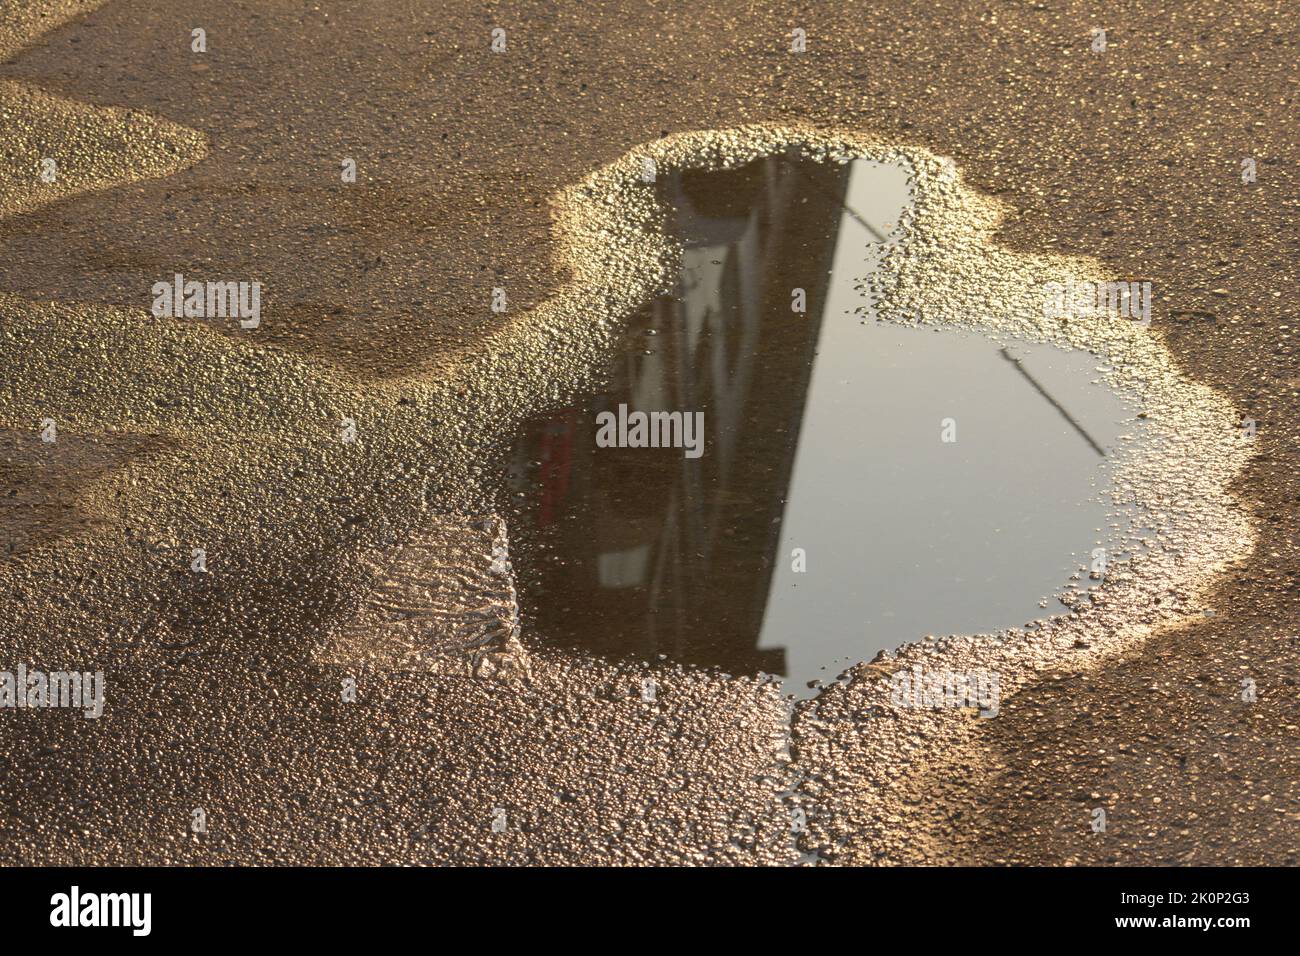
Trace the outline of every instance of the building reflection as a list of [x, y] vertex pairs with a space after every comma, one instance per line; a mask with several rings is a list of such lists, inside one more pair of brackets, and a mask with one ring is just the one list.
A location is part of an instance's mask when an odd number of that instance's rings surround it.
[[[649, 659], [660, 653], [676, 661], [717, 665], [733, 673], [785, 673], [785, 650], [757, 648], [812, 366], [848, 176], [847, 168], [781, 155], [725, 172], [687, 171], [662, 178], [660, 185], [683, 249], [677, 288], [653, 300], [633, 317], [602, 392], [527, 425], [513, 450], [508, 515], [525, 622], [531, 632], [551, 642], [607, 656]], [[705, 451], [701, 458], [687, 459], [680, 448], [597, 448], [595, 415], [623, 404], [633, 411], [704, 411]], [[792, 289], [806, 292], [806, 313], [792, 312]]]

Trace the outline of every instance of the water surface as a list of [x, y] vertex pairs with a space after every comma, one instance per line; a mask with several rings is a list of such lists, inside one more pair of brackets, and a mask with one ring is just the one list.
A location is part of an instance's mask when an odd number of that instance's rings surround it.
[[[790, 155], [763, 159], [738, 170], [678, 172], [658, 184], [683, 248], [675, 289], [648, 302], [629, 322], [614, 360], [592, 394], [528, 423], [510, 452], [504, 507], [510, 524], [525, 627], [546, 641], [615, 658], [666, 659], [784, 677], [787, 691], [798, 693], [881, 650], [928, 635], [999, 630], [1063, 609], [1047, 599], [1110, 538], [1107, 454], [1134, 424], [1133, 411], [1095, 379], [1095, 357], [1039, 344], [1005, 348], [978, 333], [878, 322], [863, 283], [910, 199], [905, 169], [872, 163], [820, 164]], [[599, 447], [597, 415], [622, 407], [632, 411], [704, 412], [704, 454], [690, 458], [682, 448]], [[807, 310], [792, 310], [802, 288]]]

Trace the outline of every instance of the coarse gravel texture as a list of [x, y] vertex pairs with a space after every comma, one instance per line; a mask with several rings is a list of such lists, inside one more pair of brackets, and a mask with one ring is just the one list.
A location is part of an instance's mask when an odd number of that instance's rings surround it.
[[[0, 409], [6, 484], [35, 504], [20, 520], [0, 512], [16, 553], [0, 561], [0, 625], [9, 666], [106, 666], [109, 703], [97, 722], [74, 711], [13, 711], [0, 720], [0, 816], [5, 862], [430, 862], [795, 863], [789, 812], [796, 799], [811, 819], [802, 847], [836, 863], [1294, 863], [1300, 819], [1297, 731], [1297, 368], [1294, 350], [1295, 8], [1285, 4], [947, 5], [515, 4], [494, 14], [473, 3], [0, 3], [4, 276], [0, 289]], [[1170, 518], [1182, 561], [1164, 567], [1179, 606], [1155, 611], [1137, 600], [1156, 580], [1135, 567], [1106, 582], [1112, 619], [1022, 648], [993, 643], [1011, 689], [996, 715], [888, 713], [878, 695], [898, 660], [865, 665], [796, 712], [792, 730], [774, 685], [657, 665], [616, 666], [528, 646], [527, 668], [484, 679], [320, 661], [319, 633], [366, 595], [355, 563], [449, 508], [475, 510], [483, 423], [505, 431], [529, 406], [576, 387], [608, 324], [660, 275], [653, 229], [601, 236], [575, 187], [603, 170], [632, 169], [638, 149], [699, 151], [698, 130], [737, 130], [731, 143], [859, 141], [908, 156], [940, 225], [983, 224], [988, 235], [929, 233], [934, 245], [884, 296], [925, 321], [977, 322], [980, 305], [998, 306], [1029, 336], [1066, 334], [1027, 321], [1029, 296], [1063, 262], [1071, 274], [1150, 279], [1157, 291], [1153, 325], [1103, 349], [1116, 385], [1151, 383], [1169, 414], [1162, 463], [1186, 451], [1169, 488], [1184, 509]], [[262, 330], [149, 317], [150, 285], [173, 274], [261, 280], [268, 289]], [[50, 461], [35, 432], [43, 417], [55, 417], [72, 467]], [[907, 655], [964, 654], [981, 667], [991, 659], [962, 640], [916, 645]], [[35, 159], [53, 151], [64, 179], [43, 185]], [[656, 214], [633, 200], [613, 218], [637, 226]], [[207, 545], [210, 574], [188, 571], [194, 543]], [[343, 416], [362, 426], [357, 447], [337, 441]], [[1236, 416], [1255, 418], [1259, 436], [1242, 448]], [[580, 319], [592, 338], [566, 353], [567, 331]], [[507, 53], [488, 49], [495, 18], [508, 31]], [[487, 308], [496, 286], [510, 291], [505, 317]], [[791, 27], [807, 30], [808, 53], [789, 53]], [[343, 187], [338, 164], [355, 157], [359, 182]], [[208, 54], [189, 50], [195, 24], [208, 30]], [[1241, 182], [1241, 158], [1257, 158], [1258, 182]], [[941, 270], [957, 248], [974, 270]], [[1107, 28], [1107, 51], [1090, 50], [1092, 28]]]

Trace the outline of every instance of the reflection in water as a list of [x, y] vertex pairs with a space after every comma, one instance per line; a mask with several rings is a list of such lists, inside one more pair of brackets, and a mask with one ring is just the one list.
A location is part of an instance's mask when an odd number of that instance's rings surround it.
[[[1027, 346], [1005, 357], [983, 336], [874, 323], [860, 286], [909, 197], [904, 170], [860, 161], [844, 166], [771, 156], [733, 172], [684, 171], [660, 182], [683, 251], [677, 286], [630, 318], [622, 345], [598, 392], [525, 427], [512, 452], [507, 513], [526, 629], [548, 641], [608, 656], [716, 665], [730, 672], [782, 674], [793, 693], [887, 647], [931, 633], [969, 632], [1017, 625], [1041, 614], [1039, 599], [1057, 589], [1098, 538], [1106, 516], [1095, 486], [1101, 459], [1086, 441], [1114, 442], [1124, 410], [1116, 397], [1089, 382], [1087, 357]], [[598, 447], [598, 415], [629, 411], [704, 412], [704, 454], [695, 459], [678, 448]], [[958, 441], [941, 442], [940, 422], [956, 419]], [[791, 309], [802, 289], [807, 313]]]

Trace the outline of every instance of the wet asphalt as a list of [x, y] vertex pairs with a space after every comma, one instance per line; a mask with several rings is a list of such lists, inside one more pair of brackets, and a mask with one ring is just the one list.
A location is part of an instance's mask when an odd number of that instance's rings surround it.
[[[1104, 18], [1076, 3], [992, 10], [955, 4], [757, 10], [738, 4], [515, 4], [500, 25], [474, 4], [112, 3], [64, 5], [74, 16], [47, 32], [16, 4], [0, 8], [5, 41], [0, 90], [15, 149], [1, 178], [6, 442], [52, 407], [77, 451], [75, 474], [20, 449], [4, 477], [42, 506], [1, 523], [21, 551], [1, 564], [6, 661], [106, 668], [109, 694], [103, 719], [63, 711], [7, 712], [0, 721], [0, 858], [12, 863], [791, 863], [797, 860], [785, 792], [800, 778], [829, 861], [857, 863], [1294, 863], [1300, 833], [1296, 509], [1300, 371], [1294, 351], [1295, 38], [1285, 6], [1127, 4]], [[1095, 255], [1115, 274], [1149, 277], [1165, 293], [1153, 323], [1185, 374], [1222, 391], [1259, 424], [1259, 453], [1233, 490], [1259, 535], [1253, 556], [1217, 579], [1207, 615], [1098, 668], [1062, 668], [1020, 691], [940, 765], [895, 779], [894, 815], [868, 831], [853, 822], [856, 770], [892, 760], [847, 689], [796, 713], [811, 729], [792, 751], [790, 717], [772, 685], [658, 665], [656, 700], [642, 699], [643, 670], [531, 646], [528, 673], [505, 681], [321, 662], [316, 626], [346, 604], [350, 562], [455, 493], [419, 472], [453, 436], [389, 382], [446, 378], [504, 320], [483, 306], [491, 287], [506, 286], [517, 310], [541, 303], [563, 278], [553, 255], [551, 195], [637, 144], [691, 129], [793, 121], [860, 129], [956, 158], [967, 183], [1011, 204], [997, 241], [1017, 250]], [[158, 333], [141, 319], [153, 281], [176, 272], [258, 278], [275, 294], [254, 350], [234, 327]], [[341, 458], [324, 424], [358, 407], [383, 424], [360, 457]], [[195, 585], [178, 558], [201, 528], [228, 583]], [[32, 161], [55, 150], [69, 185], [33, 195]], [[353, 535], [324, 557], [314, 548], [341, 527]], [[357, 159], [356, 188], [338, 186], [342, 159]], [[808, 52], [789, 53], [790, 27], [807, 30]], [[1241, 158], [1257, 159], [1257, 182], [1240, 182]], [[1088, 826], [1096, 805], [1109, 808], [1106, 833]], [[206, 28], [208, 53], [190, 51], [193, 27]], [[492, 54], [490, 30], [507, 29], [507, 51]], [[1092, 27], [1107, 28], [1107, 51], [1090, 50]], [[93, 481], [125, 472], [127, 486]]]

